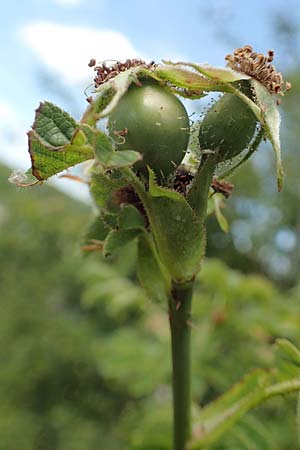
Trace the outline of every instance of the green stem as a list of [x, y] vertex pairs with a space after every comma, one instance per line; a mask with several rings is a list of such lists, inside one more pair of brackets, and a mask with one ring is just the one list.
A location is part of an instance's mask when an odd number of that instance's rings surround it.
[[169, 305], [169, 311], [171, 335], [172, 351], [173, 383], [173, 450], [184, 450], [190, 437], [191, 429], [191, 378], [190, 369], [191, 361], [190, 354], [191, 318], [191, 307], [194, 282], [191, 282], [179, 284], [173, 283], [172, 296]]
[[190, 191], [188, 195], [188, 201], [198, 215], [204, 219], [206, 216], [208, 197], [209, 190], [211, 185], [211, 183], [215, 170], [217, 162], [217, 155], [211, 154], [206, 156], [203, 165], [199, 169], [196, 175], [192, 186]]
[[297, 377], [297, 379], [293, 379], [281, 382], [276, 384], [272, 386], [266, 387], [264, 391], [264, 395], [263, 400], [271, 398], [277, 395], [283, 395], [288, 394], [294, 392], [299, 392], [300, 390], [300, 381]]

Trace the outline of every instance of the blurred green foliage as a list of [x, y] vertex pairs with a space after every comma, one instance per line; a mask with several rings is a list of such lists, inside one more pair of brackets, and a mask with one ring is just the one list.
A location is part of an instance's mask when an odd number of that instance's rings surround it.
[[[1, 198], [0, 203], [0, 288], [1, 292], [0, 339], [0, 450], [93, 450], [97, 449], [166, 450], [171, 446], [171, 410], [169, 333], [167, 307], [149, 302], [135, 281], [136, 244], [125, 246], [117, 258], [104, 260], [100, 255], [82, 255], [79, 247], [85, 230], [92, 218], [89, 206], [80, 204], [47, 186], [19, 191], [6, 182], [9, 171], [1, 166], [0, 171]], [[274, 361], [273, 343], [276, 337], [285, 337], [300, 344], [300, 291], [295, 287], [283, 293], [270, 281], [258, 274], [245, 275], [229, 268], [219, 259], [207, 259], [197, 283], [193, 314], [193, 393], [195, 415], [199, 408], [225, 391], [245, 374], [256, 367], [271, 367]], [[297, 446], [296, 413], [296, 398], [274, 398], [241, 421], [215, 446], [215, 450], [289, 450]], [[248, 256], [230, 247], [223, 253], [214, 254], [243, 269], [247, 266]], [[247, 192], [247, 177], [238, 186], [240, 192]], [[251, 270], [260, 268], [258, 262]]]

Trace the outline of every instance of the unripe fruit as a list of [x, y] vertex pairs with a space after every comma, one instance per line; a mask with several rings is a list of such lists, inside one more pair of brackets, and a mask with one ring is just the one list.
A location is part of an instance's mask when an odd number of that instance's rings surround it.
[[142, 81], [142, 87], [132, 84], [110, 116], [108, 124], [109, 132], [116, 142], [117, 150], [134, 150], [142, 153], [143, 159], [134, 165], [133, 169], [147, 176], [147, 165], [153, 169], [159, 180], [163, 179], [173, 172], [182, 160], [187, 148], [189, 137], [189, 119], [185, 108], [178, 98], [154, 81], [148, 79]]
[[[239, 155], [249, 144], [253, 137], [255, 132], [257, 119], [248, 105], [236, 95], [225, 93], [211, 108], [204, 117], [199, 129], [199, 144], [201, 150], [211, 150], [219, 154], [218, 161], [225, 161]], [[248, 84], [244, 83], [242, 91], [251, 98], [251, 92]]]

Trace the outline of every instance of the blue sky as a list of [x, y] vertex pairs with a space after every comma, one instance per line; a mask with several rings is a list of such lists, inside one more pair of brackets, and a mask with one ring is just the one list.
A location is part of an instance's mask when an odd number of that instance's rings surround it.
[[30, 165], [27, 152], [26, 133], [33, 121], [34, 111], [40, 100], [49, 100], [57, 103], [78, 117], [86, 105], [83, 90], [92, 80], [93, 71], [86, 66], [90, 58], [94, 57], [99, 61], [110, 58], [115, 59], [137, 56], [147, 59], [159, 61], [163, 58], [174, 60], [178, 59], [224, 65], [224, 56], [238, 46], [250, 43], [257, 51], [266, 52], [270, 47], [276, 51], [275, 64], [280, 67], [288, 62], [280, 41], [274, 30], [274, 14], [283, 16], [290, 11], [300, 25], [299, 0], [252, 0], [248, 2], [221, 0], [214, 1], [188, 0], [180, 2], [157, 0], [145, 1], [119, 0], [115, 1], [103, 0], [10, 0], [2, 4], [2, 13], [0, 19], [0, 54], [1, 60], [0, 83], [0, 159], [14, 168], [25, 168]]

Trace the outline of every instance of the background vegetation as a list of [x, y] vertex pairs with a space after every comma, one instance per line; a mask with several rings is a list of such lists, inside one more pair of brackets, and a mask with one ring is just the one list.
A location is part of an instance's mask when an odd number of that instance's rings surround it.
[[[1, 313], [0, 318], [0, 450], [92, 450], [96, 448], [142, 450], [168, 450], [171, 440], [169, 333], [166, 306], [150, 303], [135, 282], [135, 245], [126, 246], [116, 261], [105, 260], [99, 255], [84, 256], [80, 251], [80, 242], [92, 215], [90, 207], [77, 202], [47, 186], [20, 191], [7, 183], [8, 169], [1, 167], [0, 174], [1, 197], [0, 208]], [[297, 82], [294, 82], [294, 94], [286, 98], [283, 143], [285, 164], [288, 175], [283, 193], [276, 194], [271, 150], [263, 147], [253, 161], [244, 166], [232, 181], [236, 184], [235, 192], [224, 211], [231, 224], [231, 232], [226, 236], [219, 230], [214, 218], [208, 220], [208, 256], [197, 284], [193, 315], [193, 393], [195, 410], [222, 393], [246, 372], [257, 367], [271, 367], [274, 360], [273, 344], [276, 337], [285, 337], [300, 345], [300, 287], [298, 283], [300, 218], [298, 205], [299, 191], [297, 156], [297, 140], [299, 117]], [[297, 447], [296, 398], [273, 399], [240, 422], [215, 448], [219, 450], [289, 450]]]
[[[165, 305], [151, 304], [135, 281], [135, 245], [126, 246], [116, 261], [105, 260], [99, 255], [84, 256], [80, 250], [80, 241], [92, 216], [91, 207], [75, 201], [47, 186], [20, 191], [7, 183], [10, 170], [0, 165], [0, 450], [93, 450], [97, 449], [166, 450], [170, 448], [171, 433], [170, 412], [171, 401], [168, 316]], [[285, 78], [293, 82], [293, 89], [283, 102], [282, 148], [287, 177], [282, 194], [276, 192], [272, 151], [265, 145], [254, 158], [240, 169], [232, 180], [236, 186], [224, 212], [230, 224], [230, 233], [222, 233], [213, 216], [208, 219], [208, 255], [197, 283], [193, 315], [193, 386], [194, 410], [219, 395], [240, 379], [243, 374], [257, 367], [271, 367], [274, 360], [273, 343], [277, 337], [285, 337], [300, 346], [300, 286], [299, 282], [300, 242], [299, 130], [300, 116], [299, 41], [293, 41], [294, 31], [288, 28], [283, 16], [278, 16], [276, 32], [295, 59], [288, 62], [292, 72]], [[289, 450], [297, 448], [296, 397], [275, 398], [245, 417], [214, 449], [219, 450]]]

